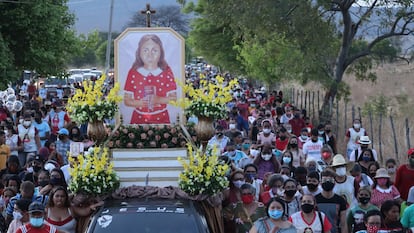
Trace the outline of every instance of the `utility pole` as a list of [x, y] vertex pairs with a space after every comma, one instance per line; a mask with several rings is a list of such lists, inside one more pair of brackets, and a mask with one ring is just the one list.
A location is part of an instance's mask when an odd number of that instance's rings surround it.
[[112, 24], [113, 12], [114, 0], [111, 0], [110, 11], [109, 27], [108, 31], [107, 42], [106, 53], [105, 70], [106, 75], [108, 74], [110, 67], [110, 58], [112, 39]]
[[156, 13], [156, 11], [155, 10], [151, 10], [150, 4], [148, 2], [146, 5], [146, 9], [141, 11], [141, 14], [146, 14], [146, 23], [147, 27], [151, 27], [151, 15]]

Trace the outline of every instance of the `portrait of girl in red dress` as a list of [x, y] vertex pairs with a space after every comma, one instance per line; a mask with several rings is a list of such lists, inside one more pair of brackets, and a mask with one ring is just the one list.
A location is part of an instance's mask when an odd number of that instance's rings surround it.
[[162, 42], [158, 36], [154, 34], [145, 34], [140, 40], [135, 55], [135, 59], [128, 73], [124, 88], [124, 102], [125, 106], [134, 108], [129, 124], [167, 124], [171, 123], [169, 114], [166, 106], [172, 101], [177, 99], [177, 87], [172, 69], [170, 68], [165, 59], [165, 54]]

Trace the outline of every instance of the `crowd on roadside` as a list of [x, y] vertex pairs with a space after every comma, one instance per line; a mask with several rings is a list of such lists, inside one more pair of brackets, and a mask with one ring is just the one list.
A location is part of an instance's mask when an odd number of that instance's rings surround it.
[[41, 84], [38, 90], [33, 82], [14, 86], [17, 99], [23, 103], [23, 108], [20, 112], [10, 111], [4, 106], [0, 106], [0, 212], [0, 232], [65, 232], [70, 233], [81, 232], [84, 226], [81, 219], [90, 216], [101, 203], [90, 202], [86, 200], [79, 200], [72, 194], [68, 188], [70, 177], [69, 169], [71, 165], [68, 156], [72, 156], [76, 162], [76, 154], [69, 154], [72, 142], [80, 142], [87, 147], [94, 144], [85, 136], [86, 128], [72, 122], [65, 109], [69, 94], [58, 88], [57, 95], [50, 95]]
[[[414, 149], [407, 150], [407, 164], [401, 164], [393, 158], [388, 158], [384, 164], [380, 164], [375, 150], [370, 147], [370, 137], [362, 126], [360, 119], [354, 119], [346, 134], [340, 138], [336, 138], [330, 122], [322, 122], [314, 126], [305, 111], [290, 103], [284, 102], [282, 91], [269, 91], [246, 84], [233, 91], [233, 100], [226, 105], [229, 113], [227, 119], [216, 120], [216, 132], [207, 145], [220, 148], [220, 159], [229, 164], [231, 168], [228, 175], [230, 182], [228, 189], [224, 193], [223, 205], [225, 224], [225, 232], [278, 232], [282, 233], [293, 232], [304, 233], [312, 232], [351, 233], [402, 232], [412, 231], [414, 222]], [[337, 147], [338, 140], [345, 140], [347, 147], [346, 151], [340, 151]]]

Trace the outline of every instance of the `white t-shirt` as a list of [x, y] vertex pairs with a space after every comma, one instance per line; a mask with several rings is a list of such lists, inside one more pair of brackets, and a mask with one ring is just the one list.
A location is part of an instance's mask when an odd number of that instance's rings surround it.
[[[358, 155], [355, 155], [355, 150], [352, 151], [350, 155], [349, 160], [352, 161], [356, 162], [356, 161], [360, 156], [362, 154], [362, 150], [360, 146], [359, 146], [357, 150], [358, 150]], [[375, 149], [371, 149], [372, 151], [373, 157], [375, 161], [378, 161], [377, 153]]]
[[335, 185], [333, 191], [336, 194], [342, 197], [346, 196], [346, 200], [350, 207], [358, 204], [354, 194], [355, 192], [354, 182], [355, 178], [351, 176], [347, 176], [346, 182], [342, 183], [335, 182]]
[[321, 148], [323, 147], [323, 143], [321, 141], [313, 142], [310, 140], [303, 145], [303, 154], [305, 154], [306, 158], [310, 158], [309, 157], [313, 158], [317, 161], [321, 160]]
[[[295, 227], [296, 227], [297, 233], [303, 233], [307, 232], [318, 233], [322, 233], [322, 224], [324, 227], [324, 231], [329, 231], [332, 226], [327, 218], [324, 213], [320, 212], [321, 213], [321, 217], [320, 219], [319, 216], [318, 212], [315, 212], [315, 216], [311, 223], [306, 223], [302, 216], [302, 212], [300, 211], [295, 213], [289, 217], [289, 222], [290, 220]], [[321, 221], [322, 218], [323, 224]]]
[[303, 186], [302, 189], [304, 195], [311, 195], [315, 196], [322, 192], [322, 189], [320, 185], [319, 184], [315, 192], [311, 192], [308, 188], [307, 186]]

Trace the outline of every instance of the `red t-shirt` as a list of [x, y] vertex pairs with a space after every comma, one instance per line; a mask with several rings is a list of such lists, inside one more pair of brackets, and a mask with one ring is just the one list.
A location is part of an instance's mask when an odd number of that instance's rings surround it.
[[249, 105], [246, 103], [240, 103], [237, 105], [238, 111], [239, 109], [240, 114], [246, 122], [248, 120], [249, 110], [248, 112]]
[[279, 139], [281, 138], [277, 138], [276, 141], [275, 145], [276, 149], [281, 150], [279, 151], [284, 151], [286, 149], [289, 142], [289, 140], [287, 137], [286, 139], [282, 141], [282, 140]]
[[414, 178], [413, 180], [414, 174], [414, 169], [409, 169], [407, 164], [404, 164], [399, 167], [396, 173], [395, 181], [394, 185], [398, 190], [400, 193], [402, 199], [407, 200], [409, 190], [413, 185], [414, 187]]
[[23, 233], [23, 231], [23, 230], [21, 229], [26, 228], [26, 232], [25, 230], [24, 232], [31, 233], [55, 233], [57, 231], [56, 228], [47, 224], [43, 224], [43, 226], [39, 228], [32, 227], [30, 223], [27, 223], [16, 230], [16, 233]]

